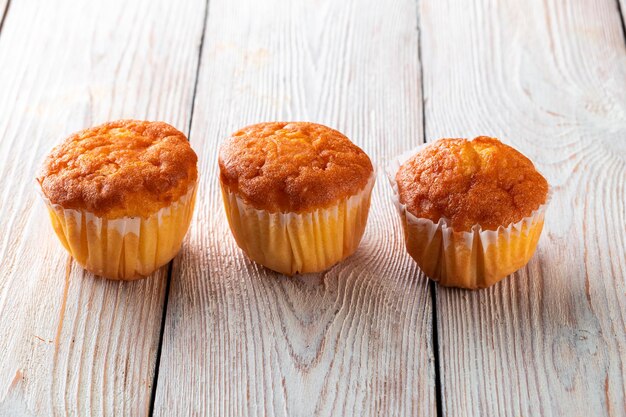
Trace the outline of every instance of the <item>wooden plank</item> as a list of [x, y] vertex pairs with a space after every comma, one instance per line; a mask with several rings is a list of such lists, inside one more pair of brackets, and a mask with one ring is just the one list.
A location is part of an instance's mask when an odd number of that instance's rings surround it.
[[274, 120], [307, 120], [320, 122], [342, 130], [373, 157], [380, 167], [396, 153], [420, 143], [422, 136], [416, 5], [414, 0], [353, 2], [272, 0], [268, 2], [211, 0], [190, 141], [201, 153], [200, 209], [190, 239], [174, 269], [167, 312], [155, 404], [155, 415], [314, 415], [431, 415], [435, 412], [431, 335], [431, 307], [427, 284], [404, 251], [399, 220], [390, 201], [390, 187], [380, 171], [368, 229], [357, 254], [325, 273], [290, 279], [267, 271], [248, 261], [235, 244], [227, 225], [217, 181], [217, 148], [222, 139], [237, 128], [255, 122]]
[[438, 326], [444, 415], [453, 416], [500, 415], [507, 416], [626, 416], [626, 296], [626, 204], [626, 54], [619, 19], [614, 0], [564, 2], [559, 0], [489, 1], [424, 0], [421, 5], [426, 129], [427, 141], [443, 137], [473, 137], [480, 134], [498, 136], [532, 158], [551, 183], [554, 192], [539, 250], [527, 267], [490, 289], [476, 292], [439, 288], [437, 292]]
[[165, 120], [184, 130], [188, 127], [198, 58], [198, 46], [202, 34], [204, 1], [178, 3], [148, 0], [133, 2], [104, 0], [80, 3], [62, 0], [42, 1], [13, 1], [0, 38], [0, 176], [0, 304], [0, 415], [22, 416], [77, 415], [146, 415], [149, 407], [166, 281], [165, 268], [148, 280], [132, 283], [108, 282], [85, 273], [76, 264], [68, 263], [68, 257], [54, 236], [44, 208], [36, 192], [34, 177], [45, 154], [66, 135], [84, 127], [117, 118], [141, 118]]

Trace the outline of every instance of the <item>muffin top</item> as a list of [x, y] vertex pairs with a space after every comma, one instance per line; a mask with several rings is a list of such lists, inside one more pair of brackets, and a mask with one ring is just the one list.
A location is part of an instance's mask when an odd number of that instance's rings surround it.
[[245, 202], [256, 208], [273, 212], [303, 212], [331, 206], [340, 200], [356, 194], [364, 189], [373, 173], [373, 167], [368, 156], [340, 132], [322, 125], [304, 122], [272, 122], [252, 125], [235, 132], [221, 147], [219, 156], [220, 178], [223, 185], [243, 198]]
[[184, 134], [166, 123], [130, 120], [122, 120], [108, 123], [81, 131], [72, 135], [59, 145], [55, 147], [47, 158], [37, 179], [46, 197], [53, 203], [68, 209], [85, 210], [101, 217], [112, 218], [141, 216], [146, 217], [171, 204], [187, 193], [189, 189], [197, 180], [197, 157]]
[[400, 202], [406, 205], [407, 211], [420, 218], [427, 218], [436, 223], [442, 218], [457, 231], [468, 231], [477, 223], [484, 230], [495, 230], [500, 226], [507, 226], [529, 215], [542, 204], [546, 202], [548, 190], [548, 182], [535, 168], [531, 161], [515, 149], [502, 143], [498, 139], [482, 136], [469, 141], [465, 139], [441, 139], [425, 147], [402, 165], [396, 175]]

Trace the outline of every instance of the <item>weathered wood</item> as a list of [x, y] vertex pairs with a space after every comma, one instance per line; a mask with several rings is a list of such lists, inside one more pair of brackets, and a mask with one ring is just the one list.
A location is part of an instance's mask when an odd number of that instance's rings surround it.
[[68, 257], [54, 235], [44, 208], [36, 194], [34, 177], [44, 155], [67, 134], [90, 125], [117, 118], [141, 118], [165, 120], [184, 130], [188, 127], [198, 58], [198, 46], [202, 32], [204, 1], [183, 2], [153, 1], [130, 2], [109, 0], [84, 2], [58, 0], [44, 1], [12, 1], [0, 38], [0, 204], [0, 341], [0, 416], [98, 415], [146, 415], [149, 406], [166, 280], [164, 269], [148, 280], [131, 283], [108, 282], [85, 273], [76, 264], [68, 263]]
[[564, 2], [559, 0], [497, 1], [424, 0], [420, 7], [421, 19], [427, 141], [443, 137], [471, 137], [481, 134], [498, 136], [531, 157], [550, 182], [554, 192], [539, 250], [528, 266], [489, 290], [472, 292], [439, 288], [437, 307], [444, 415], [452, 416], [500, 415], [505, 416], [626, 416], [626, 296], [626, 58], [624, 40], [614, 0]]
[[274, 120], [311, 120], [340, 129], [366, 150], [380, 167], [395, 153], [419, 144], [422, 138], [416, 4], [413, 0], [352, 2], [275, 0], [267, 2], [213, 0], [210, 7], [191, 136], [192, 145], [201, 152], [202, 185], [199, 197], [200, 205], [188, 244], [174, 265], [155, 404], [155, 415], [166, 416], [200, 413], [208, 415], [387, 415], [432, 415], [434, 411], [434, 382], [431, 339], [431, 307], [427, 284], [404, 251], [399, 220], [390, 201], [390, 189], [383, 175], [378, 177], [368, 229], [357, 254], [325, 273], [289, 279], [250, 263], [236, 245], [226, 223], [217, 178], [217, 149], [220, 141], [237, 128], [255, 122]]

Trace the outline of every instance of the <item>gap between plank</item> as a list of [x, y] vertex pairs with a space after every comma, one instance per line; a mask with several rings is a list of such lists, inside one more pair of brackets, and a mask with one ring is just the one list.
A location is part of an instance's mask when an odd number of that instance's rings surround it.
[[[164, 297], [160, 330], [156, 355], [155, 366], [150, 399], [148, 416], [153, 416], [155, 404], [160, 365], [162, 353], [163, 342], [169, 297], [173, 268], [173, 260], [168, 263], [167, 279]], [[188, 141], [191, 133], [191, 128], [193, 120], [197, 90], [202, 58], [203, 48], [208, 18], [209, 0], [206, 0], [200, 42], [198, 49], [198, 57], [192, 97], [189, 121], [187, 131]]]
[[617, 9], [621, 26], [623, 38], [626, 46], [626, 25], [624, 20], [626, 17], [623, 12], [621, 5], [621, 0], [615, 0], [617, 5]]
[[0, 34], [2, 31], [4, 24], [7, 17], [11, 2], [11, 0], [7, 0], [7, 2], [5, 6], [5, 8], [0, 19]]
[[443, 405], [442, 392], [440, 366], [439, 349], [438, 329], [437, 325], [438, 321], [437, 316], [437, 294], [436, 289], [437, 283], [429, 279], [429, 288], [431, 297], [432, 311], [432, 340], [434, 361], [435, 375], [436, 407], [436, 412], [438, 417], [443, 417]]
[[202, 59], [203, 48], [205, 37], [206, 29], [208, 18], [209, 0], [206, 0], [205, 5], [205, 10], [201, 37], [198, 52], [198, 61], [196, 71], [196, 73], [192, 95], [192, 101], [191, 105], [189, 122], [187, 132], [189, 136], [191, 134], [191, 130], [195, 107], [195, 103], [197, 91], [197, 89], [199, 82], [199, 77]]
[[157, 348], [154, 372], [153, 381], [152, 383], [148, 415], [153, 416], [157, 384], [158, 380], [164, 333], [166, 316], [167, 310], [173, 265], [173, 261], [170, 261], [167, 268], [166, 285], [163, 304], [161, 324], [159, 332], [158, 344]]
[[[437, 310], [437, 302], [436, 283], [429, 279], [428, 283], [431, 299], [432, 318], [431, 325], [431, 336], [433, 353], [435, 381], [435, 398], [436, 416], [443, 417], [443, 404], [440, 365], [439, 350], [439, 344]], [[424, 95], [424, 78], [422, 50], [422, 41], [420, 4], [420, 0], [416, 0], [417, 15], [418, 51], [417, 50], [420, 75], [420, 91], [422, 104], [421, 108], [422, 124], [422, 143], [426, 143], [426, 134], [427, 128], [425, 107], [426, 109], [426, 99]]]
[[417, 14], [417, 25], [416, 29], [418, 34], [418, 63], [420, 74], [420, 91], [422, 106], [421, 105], [422, 128], [422, 143], [425, 144], [426, 142], [426, 115], [425, 111], [426, 103], [426, 99], [424, 95], [424, 75], [422, 59], [422, 41], [420, 4], [420, 0], [416, 0]]

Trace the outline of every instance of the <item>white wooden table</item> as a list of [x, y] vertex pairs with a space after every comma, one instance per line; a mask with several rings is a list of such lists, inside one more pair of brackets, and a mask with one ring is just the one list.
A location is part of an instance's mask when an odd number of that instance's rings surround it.
[[[623, 9], [615, 0], [208, 0], [96, 0], [0, 0], [0, 319], [0, 416], [311, 416], [626, 416], [626, 54]], [[118, 117], [167, 121], [187, 133], [200, 159], [201, 187], [195, 217], [180, 256], [149, 279], [129, 284], [94, 278], [70, 260], [56, 239], [34, 187], [34, 177], [45, 154], [68, 133]], [[228, 133], [249, 123], [273, 120], [305, 120], [325, 123], [344, 132], [371, 155], [379, 170], [367, 232], [357, 254], [323, 274], [289, 279], [251, 264], [237, 248], [226, 224], [217, 183], [217, 146]], [[427, 281], [406, 253], [382, 168], [391, 156], [438, 137], [472, 137], [482, 134], [496, 136], [530, 156], [552, 185], [554, 193], [540, 245], [530, 265], [490, 289], [473, 292], [441, 288]]]

